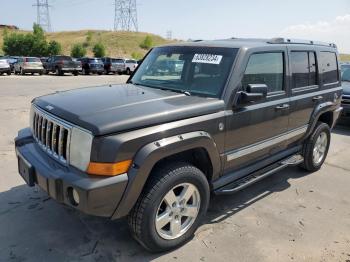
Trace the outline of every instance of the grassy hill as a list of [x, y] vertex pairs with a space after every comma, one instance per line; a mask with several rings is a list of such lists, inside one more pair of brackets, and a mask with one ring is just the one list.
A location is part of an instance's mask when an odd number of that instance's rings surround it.
[[[87, 45], [87, 55], [92, 57], [92, 48], [97, 42], [101, 42], [106, 46], [107, 55], [115, 57], [130, 57], [134, 53], [142, 56], [148, 51], [139, 47], [140, 44], [144, 39], [148, 35], [152, 37], [155, 46], [169, 43], [169, 41], [157, 35], [140, 32], [119, 32], [96, 30], [83, 30], [79, 31], [67, 31], [51, 33], [46, 34], [48, 40], [57, 40], [62, 46], [63, 54], [69, 55], [73, 44], [79, 43]], [[3, 33], [1, 28], [0, 30], [0, 47], [2, 47], [3, 41]], [[15, 31], [19, 33], [26, 33], [26, 31]], [[3, 54], [2, 48], [0, 48], [0, 54]], [[90, 38], [90, 40], [86, 39]]]
[[350, 61], [350, 54], [340, 54], [340, 60], [342, 61], [346, 61], [346, 62]]

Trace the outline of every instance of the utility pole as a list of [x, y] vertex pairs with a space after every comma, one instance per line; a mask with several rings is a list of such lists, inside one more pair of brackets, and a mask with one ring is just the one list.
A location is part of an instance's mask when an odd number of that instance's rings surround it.
[[48, 4], [48, 0], [38, 0], [35, 2], [37, 3], [32, 6], [35, 6], [37, 9], [37, 24], [41, 26], [46, 32], [50, 32], [52, 31], [50, 18], [49, 9], [50, 5]]
[[173, 31], [169, 30], [166, 32], [166, 36], [167, 40], [172, 40], [172, 32]]
[[117, 31], [134, 31], [138, 32], [137, 10], [137, 7], [136, 0], [115, 0], [115, 11], [114, 26], [114, 30]]

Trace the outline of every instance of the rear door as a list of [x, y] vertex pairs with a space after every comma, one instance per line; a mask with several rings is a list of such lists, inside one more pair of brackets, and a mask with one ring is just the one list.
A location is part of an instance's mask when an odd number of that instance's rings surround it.
[[255, 163], [285, 149], [287, 144], [287, 137], [282, 136], [288, 131], [289, 109], [288, 84], [286, 77], [287, 63], [287, 51], [285, 47], [280, 47], [268, 52], [252, 53], [246, 63], [246, 69], [241, 81], [241, 86], [243, 90], [250, 84], [266, 84], [268, 87], [268, 94], [265, 100], [230, 111], [227, 117], [227, 133], [225, 141], [226, 147], [226, 160], [225, 173], [233, 171]]
[[[291, 131], [299, 130], [300, 134], [290, 139], [290, 143], [297, 141], [307, 131], [313, 111], [320, 103], [324, 102], [325, 98], [324, 94], [322, 94], [322, 81], [320, 71], [321, 64], [320, 61], [320, 52], [317, 52], [313, 46], [308, 47], [308, 46], [292, 46], [288, 48], [288, 52], [290, 63], [291, 73], [290, 71], [291, 97], [291, 107], [289, 127]], [[337, 79], [333, 81], [338, 81]]]

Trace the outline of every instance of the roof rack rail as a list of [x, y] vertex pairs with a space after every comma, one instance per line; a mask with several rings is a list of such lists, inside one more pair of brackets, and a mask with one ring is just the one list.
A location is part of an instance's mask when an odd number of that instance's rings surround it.
[[336, 44], [317, 41], [307, 40], [293, 39], [277, 38], [273, 38], [269, 40], [268, 43], [273, 44], [304, 44], [311, 45], [326, 46], [330, 47], [337, 48]]

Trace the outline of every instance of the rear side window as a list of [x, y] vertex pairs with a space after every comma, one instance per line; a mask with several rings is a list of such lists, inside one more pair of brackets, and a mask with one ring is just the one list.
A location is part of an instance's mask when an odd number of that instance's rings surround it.
[[242, 82], [242, 86], [245, 90], [249, 84], [266, 84], [268, 88], [268, 93], [283, 91], [284, 67], [284, 56], [282, 52], [277, 52], [275, 53], [264, 53], [254, 54], [250, 56]]
[[299, 52], [292, 52], [291, 55], [292, 72], [293, 88], [297, 88], [310, 86], [317, 85], [317, 69], [316, 64], [315, 53], [313, 52], [301, 52], [297, 51]]
[[338, 70], [337, 57], [336, 53], [332, 52], [320, 52], [320, 57], [321, 71], [323, 75], [323, 84], [327, 84], [334, 83], [339, 81]]

